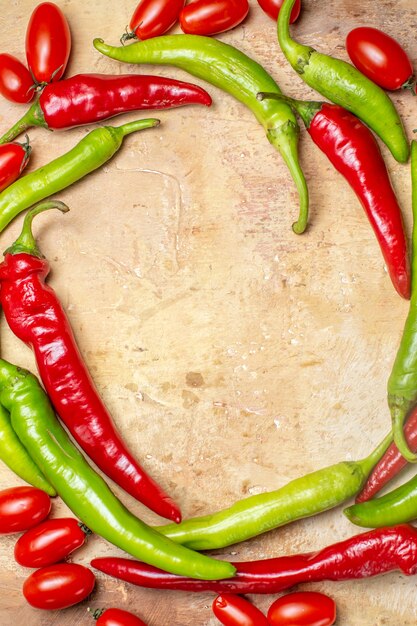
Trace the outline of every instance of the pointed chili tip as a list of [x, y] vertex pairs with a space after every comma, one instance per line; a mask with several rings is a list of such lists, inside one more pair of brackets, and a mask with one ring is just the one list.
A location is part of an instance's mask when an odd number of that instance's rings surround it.
[[307, 227], [307, 223], [303, 219], [293, 223], [292, 225], [292, 229], [295, 234], [299, 235], [304, 233]]

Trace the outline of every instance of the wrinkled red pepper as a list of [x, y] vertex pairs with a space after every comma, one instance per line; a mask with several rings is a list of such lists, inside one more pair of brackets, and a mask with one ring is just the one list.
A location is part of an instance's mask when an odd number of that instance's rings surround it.
[[194, 104], [210, 106], [212, 102], [210, 95], [202, 88], [193, 84], [165, 77], [146, 75], [124, 75], [80, 74], [45, 86], [38, 99], [12, 128], [0, 138], [0, 144], [9, 141], [32, 126], [41, 126], [51, 130], [60, 130], [96, 122], [130, 111], [149, 109], [162, 109]]
[[0, 264], [0, 302], [9, 326], [17, 337], [33, 348], [42, 381], [56, 411], [78, 443], [102, 471], [129, 493], [158, 514], [177, 522], [181, 519], [180, 511], [175, 504], [143, 469], [128, 450], [117, 431], [110, 415], [99, 395], [79, 350], [68, 318], [54, 291], [45, 281], [50, 269], [49, 263], [41, 254], [32, 235], [31, 225], [35, 210], [30, 220], [25, 221], [21, 235], [6, 252], [4, 261]]
[[319, 551], [257, 561], [232, 563], [237, 569], [234, 577], [219, 581], [205, 581], [169, 574], [159, 569], [134, 560], [115, 557], [104, 557], [93, 559], [91, 565], [102, 572], [133, 584], [148, 588], [167, 589], [199, 592], [210, 591], [217, 593], [229, 592], [238, 594], [255, 593], [264, 594], [277, 593], [300, 583], [360, 579], [398, 570], [407, 575], [417, 574], [417, 530], [410, 525], [406, 524], [392, 527], [381, 528], [362, 533], [340, 542], [330, 545]]

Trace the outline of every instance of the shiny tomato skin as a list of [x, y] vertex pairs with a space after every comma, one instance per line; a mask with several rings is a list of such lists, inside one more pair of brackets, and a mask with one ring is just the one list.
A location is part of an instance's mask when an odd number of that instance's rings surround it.
[[19, 486], [0, 491], [0, 533], [5, 534], [25, 531], [43, 521], [49, 514], [51, 507], [51, 501], [49, 495], [39, 489], [28, 486]]
[[[280, 10], [284, 0], [258, 0], [258, 3], [265, 13], [271, 17], [275, 21], [277, 21]], [[296, 1], [291, 12], [290, 23], [294, 23], [298, 18], [300, 14], [301, 10], [301, 0], [296, 0]]]
[[137, 6], [134, 12], [129, 25], [130, 30], [134, 33], [137, 38], [143, 40], [162, 35], [165, 33], [177, 22], [180, 12], [184, 5], [184, 0], [141, 0]]
[[401, 88], [413, 75], [413, 67], [407, 54], [397, 41], [379, 29], [368, 27], [359, 27], [349, 32], [346, 39], [346, 49], [353, 64], [364, 74], [374, 82], [383, 88], [389, 90], [395, 90]]
[[144, 622], [136, 616], [129, 612], [121, 609], [111, 608], [104, 611], [96, 621], [96, 626], [147, 626]]
[[212, 605], [212, 609], [214, 614], [221, 623], [225, 626], [268, 626], [267, 620], [263, 613], [247, 600], [240, 596], [226, 593], [216, 597]]
[[330, 626], [335, 623], [336, 617], [336, 606], [334, 601], [327, 595], [317, 592], [293, 592], [285, 595], [277, 599], [270, 607], [267, 614], [268, 624], [271, 626]]
[[35, 608], [47, 610], [54, 610], [63, 609], [76, 604], [82, 601], [90, 595], [94, 588], [95, 584], [95, 576], [91, 570], [79, 564], [61, 563], [41, 568], [32, 573], [25, 581], [23, 585], [23, 594], [28, 603]]
[[0, 56], [0, 93], [7, 99], [12, 102], [24, 104], [29, 102], [34, 98], [33, 79], [29, 71], [16, 57], [3, 52]]
[[180, 26], [184, 33], [209, 36], [230, 30], [242, 22], [246, 17], [249, 11], [249, 7], [248, 0], [196, 0], [186, 5], [180, 14]]
[[12, 143], [0, 144], [0, 192], [16, 180], [28, 163], [31, 149], [29, 145], [21, 144], [17, 142], [10, 142]]
[[46, 83], [58, 81], [64, 73], [68, 62], [71, 49], [71, 35], [68, 23], [61, 9], [52, 2], [45, 2], [38, 5], [31, 14], [26, 33], [26, 55], [29, 68], [38, 83]]
[[73, 518], [60, 518], [56, 519], [48, 519], [35, 527], [25, 532], [18, 540], [15, 545], [14, 554], [16, 562], [23, 566], [36, 568], [54, 564], [64, 559], [75, 550], [82, 546], [85, 542], [87, 536], [77, 520]]

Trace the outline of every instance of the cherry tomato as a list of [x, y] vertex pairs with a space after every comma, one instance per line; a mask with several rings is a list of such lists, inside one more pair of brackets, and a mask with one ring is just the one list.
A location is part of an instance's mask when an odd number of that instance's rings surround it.
[[26, 33], [26, 55], [29, 68], [38, 83], [47, 83], [57, 81], [62, 77], [67, 65], [71, 49], [71, 36], [68, 22], [59, 7], [50, 2], [45, 2], [38, 5], [33, 11], [29, 21]]
[[408, 87], [413, 84], [413, 67], [407, 54], [397, 41], [382, 31], [369, 27], [359, 27], [351, 31], [346, 37], [346, 46], [348, 54], [353, 64], [365, 75], [384, 89], [394, 90], [404, 87]]
[[61, 563], [39, 569], [32, 573], [25, 581], [23, 585], [23, 594], [28, 603], [35, 608], [50, 610], [62, 609], [79, 603], [90, 595], [95, 585], [95, 576], [91, 570], [79, 564]]
[[25, 144], [17, 142], [13, 142], [0, 145], [0, 192], [17, 179], [29, 161], [31, 150], [28, 138]]
[[130, 22], [129, 27], [132, 32], [128, 35], [121, 38], [123, 39], [130, 38], [135, 35], [138, 39], [146, 39], [162, 35], [165, 33], [177, 22], [180, 12], [184, 5], [184, 0], [141, 0], [137, 6]]
[[48, 516], [51, 508], [51, 501], [49, 495], [39, 489], [28, 486], [19, 486], [0, 491], [0, 533], [4, 534], [24, 531], [38, 524]]
[[29, 71], [16, 57], [3, 52], [0, 56], [0, 93], [7, 99], [16, 103], [28, 103], [34, 98], [33, 79]]
[[213, 613], [224, 626], [268, 626], [268, 621], [261, 611], [248, 601], [241, 596], [225, 593], [217, 597], [214, 601], [212, 607]]
[[114, 608], [110, 608], [101, 613], [96, 622], [96, 626], [146, 626], [146, 624], [140, 619], [131, 613], [127, 611], [120, 609]]
[[295, 592], [283, 596], [277, 599], [270, 607], [267, 614], [268, 624], [271, 626], [331, 626], [336, 621], [336, 608], [335, 603], [331, 598], [324, 594], [317, 592]]
[[[280, 10], [284, 1], [285, 0], [258, 0], [258, 3], [265, 13], [271, 17], [275, 21], [277, 21]], [[294, 23], [298, 18], [300, 14], [301, 8], [301, 0], [296, 0], [296, 1], [291, 12], [290, 23]]]
[[212, 35], [232, 29], [242, 22], [246, 17], [249, 11], [249, 7], [248, 0], [195, 0], [184, 7], [180, 14], [180, 26], [184, 33], [202, 35]]
[[14, 553], [15, 559], [20, 565], [27, 567], [41, 567], [59, 562], [85, 543], [87, 536], [90, 532], [86, 527], [81, 524], [74, 518], [60, 518], [58, 519], [49, 519], [24, 533], [18, 540], [15, 545]]

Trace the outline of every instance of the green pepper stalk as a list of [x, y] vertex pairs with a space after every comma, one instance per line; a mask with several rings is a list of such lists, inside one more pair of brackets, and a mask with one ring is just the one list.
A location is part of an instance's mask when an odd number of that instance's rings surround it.
[[13, 428], [22, 443], [61, 498], [76, 516], [93, 532], [135, 557], [170, 572], [203, 579], [220, 579], [233, 576], [235, 569], [230, 563], [215, 560], [177, 545], [161, 535], [130, 513], [110, 490], [102, 478], [91, 468], [78, 450], [71, 442], [66, 433], [57, 420], [48, 398], [35, 376], [29, 372], [0, 359], [0, 402], [10, 413]]
[[189, 519], [177, 524], [170, 524], [158, 527], [158, 531], [178, 543], [197, 550], [216, 549], [241, 542], [291, 522], [323, 512], [339, 505], [356, 494], [364, 484], [369, 473], [384, 453], [392, 440], [390, 433], [367, 458], [357, 462], [342, 462], [316, 471], [294, 480], [278, 490], [253, 496], [237, 502], [229, 508], [207, 516]]
[[308, 191], [305, 179], [298, 160], [298, 149], [299, 127], [295, 116], [290, 106], [284, 102], [265, 101], [261, 102], [255, 97], [259, 91], [270, 91], [280, 94], [280, 89], [274, 80], [263, 67], [234, 47], [213, 38], [195, 35], [173, 35], [153, 38], [127, 46], [113, 47], [104, 43], [102, 39], [94, 39], [94, 47], [104, 55], [122, 62], [136, 64], [140, 63], [170, 65], [183, 69], [192, 75], [208, 82], [228, 93], [248, 107], [262, 125], [269, 141], [281, 154], [295, 182], [300, 198], [300, 211], [298, 220], [293, 225], [294, 232], [299, 234], [305, 231], [308, 219]]
[[410, 462], [417, 462], [417, 455], [411, 451], [404, 433], [404, 422], [409, 412], [417, 401], [417, 142], [412, 140], [411, 155], [412, 201], [413, 221], [412, 244], [411, 296], [408, 316], [407, 316], [400, 344], [387, 385], [388, 395], [388, 403], [391, 415], [394, 441], [401, 454]]
[[19, 477], [31, 485], [44, 491], [51, 496], [56, 496], [56, 492], [29, 455], [17, 436], [10, 423], [10, 416], [4, 407], [0, 405], [0, 459]]
[[64, 189], [106, 163], [120, 148], [125, 137], [130, 134], [144, 129], [154, 127], [159, 124], [159, 120], [152, 118], [134, 121], [118, 127], [103, 127], [93, 130], [68, 152], [25, 176], [21, 177], [0, 194], [0, 232], [20, 213], [39, 201], [44, 199]]
[[278, 16], [277, 28], [279, 44], [285, 56], [293, 68], [308, 85], [333, 102], [342, 106], [357, 116], [375, 132], [387, 146], [397, 161], [404, 163], [409, 159], [409, 146], [400, 117], [388, 95], [379, 87], [353, 66], [343, 61], [318, 52], [312, 47], [300, 44], [291, 38], [289, 26], [291, 12], [296, 0], [284, 0]]

